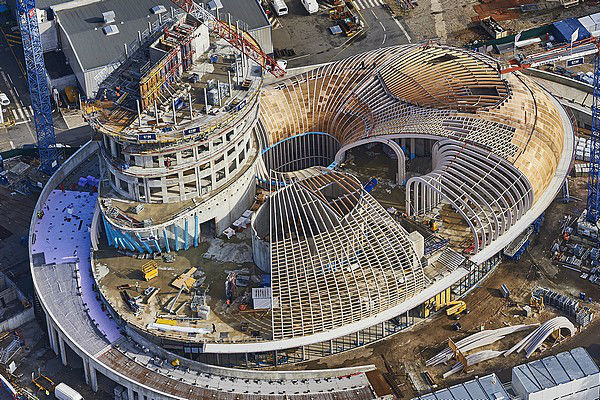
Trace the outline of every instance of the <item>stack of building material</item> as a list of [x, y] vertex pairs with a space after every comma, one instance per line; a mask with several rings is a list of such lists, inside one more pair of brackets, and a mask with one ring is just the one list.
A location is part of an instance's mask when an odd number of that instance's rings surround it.
[[183, 274], [180, 275], [170, 284], [174, 287], [178, 289], [183, 289], [188, 292], [194, 285], [196, 281], [193, 277], [195, 272], [196, 272], [197, 268], [193, 267]]
[[575, 159], [577, 160], [590, 162], [591, 140], [583, 137], [579, 137], [577, 143], [577, 144], [575, 155]]
[[540, 347], [547, 337], [557, 330], [567, 329], [572, 337], [577, 332], [574, 326], [566, 317], [560, 316], [561, 317], [556, 317], [547, 321], [541, 325], [522, 340], [503, 354], [507, 356], [515, 352], [520, 352], [524, 350], [526, 354], [526, 358], [530, 357], [532, 353]]
[[586, 164], [575, 164], [575, 176], [578, 177], [584, 176], [588, 176], [590, 169], [590, 164], [588, 163], [584, 163]]
[[[480, 352], [479, 352], [466, 356], [467, 364], [470, 366], [499, 356], [504, 353], [503, 351], [489, 350], [485, 350]], [[445, 379], [449, 376], [462, 370], [464, 365], [460, 362], [457, 362], [450, 370], [443, 374], [443, 378]]]
[[575, 318], [577, 323], [583, 327], [590, 323], [593, 319], [594, 314], [589, 307], [580, 307], [580, 301], [572, 297], [555, 292], [550, 289], [541, 287], [536, 287], [532, 293], [534, 295], [539, 298], [543, 298], [545, 306], [546, 305], [552, 306], [561, 311], [566, 315]]
[[[531, 325], [518, 325], [510, 326], [493, 330], [487, 330], [481, 331], [460, 340], [455, 343], [457, 347], [462, 353], [473, 349], [491, 344], [502, 339], [506, 336], [517, 332], [526, 331], [539, 325], [537, 324], [533, 324]], [[447, 347], [435, 356], [425, 362], [428, 367], [448, 362], [453, 357], [453, 353], [451, 349]]]
[[158, 266], [156, 262], [152, 260], [151, 260], [142, 265], [142, 273], [144, 277], [145, 280], [148, 281], [158, 276]]

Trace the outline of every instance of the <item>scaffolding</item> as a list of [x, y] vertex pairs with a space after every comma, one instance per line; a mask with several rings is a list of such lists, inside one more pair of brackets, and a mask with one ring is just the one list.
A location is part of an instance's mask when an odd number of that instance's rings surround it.
[[248, 33], [244, 32], [239, 29], [239, 24], [234, 26], [230, 20], [226, 22], [219, 19], [218, 9], [215, 16], [202, 6], [191, 0], [171, 0], [177, 5], [193, 16], [202, 21], [208, 23], [209, 28], [231, 44], [231, 45], [256, 62], [277, 78], [285, 77], [285, 70], [271, 57], [263, 51], [258, 44]]
[[160, 97], [166, 85], [171, 83], [192, 66], [194, 50], [192, 45], [193, 35], [197, 26], [189, 25], [194, 22], [184, 23], [175, 26], [170, 30], [165, 30], [164, 34], [159, 40], [158, 44], [162, 50], [168, 50], [168, 52], [153, 68], [142, 76], [140, 80], [139, 87], [140, 101], [142, 109], [146, 109], [152, 106], [155, 101], [159, 101]]

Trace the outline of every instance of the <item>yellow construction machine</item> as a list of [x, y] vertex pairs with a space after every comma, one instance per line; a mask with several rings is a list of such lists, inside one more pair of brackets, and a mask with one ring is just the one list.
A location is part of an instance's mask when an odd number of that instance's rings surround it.
[[142, 266], [141, 270], [145, 280], [148, 281], [158, 276], [158, 266], [156, 262], [157, 261], [151, 260], [142, 265]]
[[461, 300], [457, 300], [455, 301], [451, 301], [447, 303], [446, 302], [447, 309], [446, 307], [446, 312], [447, 316], [454, 316], [458, 315], [462, 313], [466, 310], [467, 306], [466, 302]]

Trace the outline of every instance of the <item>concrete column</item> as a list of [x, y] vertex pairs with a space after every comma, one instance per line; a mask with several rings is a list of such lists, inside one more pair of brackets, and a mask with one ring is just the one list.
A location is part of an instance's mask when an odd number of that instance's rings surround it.
[[[52, 349], [57, 356], [59, 353], [59, 348], [57, 336], [57, 332], [52, 322], [50, 322], [51, 342]], [[52, 321], [49, 318], [48, 321]]]
[[110, 142], [110, 146], [111, 154], [113, 158], [117, 157], [117, 147], [115, 141], [111, 139]]
[[48, 333], [49, 345], [51, 349], [54, 349], [53, 340], [53, 329], [48, 315], [46, 315], [47, 327]]
[[89, 362], [89, 358], [86, 356], [83, 357], [84, 376], [86, 384], [90, 385], [90, 375]]
[[67, 362], [66, 349], [65, 345], [64, 340], [61, 334], [59, 334], [59, 340], [60, 352], [61, 360], [64, 366], [67, 366], [68, 364]]
[[411, 138], [410, 141], [410, 159], [414, 159], [416, 157], [415, 150], [416, 144], [416, 140], [415, 138]]
[[90, 379], [90, 385], [93, 391], [96, 392], [98, 391], [98, 387], [97, 376], [96, 371], [92, 363], [88, 359], [88, 364]]
[[130, 387], [127, 388], [128, 392], [128, 396], [129, 400], [134, 400], [134, 392], [132, 388]]

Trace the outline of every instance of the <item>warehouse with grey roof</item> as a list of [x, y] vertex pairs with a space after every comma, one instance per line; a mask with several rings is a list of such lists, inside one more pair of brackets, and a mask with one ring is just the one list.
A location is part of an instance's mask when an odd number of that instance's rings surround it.
[[[161, 31], [165, 24], [174, 14], [182, 11], [171, 0], [38, 0], [36, 4], [42, 44], [45, 52], [62, 51], [72, 71], [71, 79], [60, 77], [60, 82], [71, 82], [80, 86], [83, 96], [94, 97], [101, 82], [129, 56], [134, 53], [140, 42]], [[222, 15], [231, 14], [231, 22], [240, 21], [240, 27], [251, 34], [266, 53], [272, 53], [271, 24], [257, 0], [222, 0], [211, 4]], [[57, 78], [51, 76], [51, 85]], [[210, 8], [209, 1], [205, 1], [206, 7]]]

